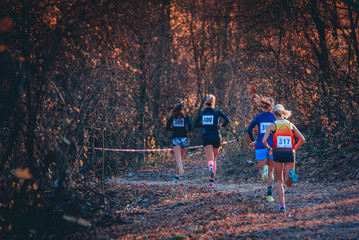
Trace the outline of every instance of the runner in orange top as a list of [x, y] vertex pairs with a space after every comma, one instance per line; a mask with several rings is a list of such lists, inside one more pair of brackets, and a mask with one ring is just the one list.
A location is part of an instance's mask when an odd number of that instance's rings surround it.
[[[296, 127], [289, 121], [285, 119], [291, 116], [291, 112], [285, 109], [281, 104], [275, 105], [273, 113], [274, 113], [276, 120], [273, 124], [269, 125], [263, 138], [262, 142], [271, 155], [273, 154], [274, 167], [275, 175], [277, 183], [277, 192], [281, 207], [279, 211], [281, 212], [285, 212], [285, 203], [283, 183], [283, 170], [285, 174], [285, 182], [288, 187], [292, 187], [294, 183], [296, 183], [298, 179], [294, 171], [295, 165], [295, 151], [304, 143], [305, 139]], [[267, 140], [269, 136], [272, 132], [274, 133], [273, 140], [273, 149], [268, 145]], [[293, 133], [299, 140], [296, 145], [294, 140]]]

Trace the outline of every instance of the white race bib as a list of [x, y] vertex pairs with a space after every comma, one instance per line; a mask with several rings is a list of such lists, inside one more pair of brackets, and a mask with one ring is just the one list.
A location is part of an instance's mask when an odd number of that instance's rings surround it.
[[262, 122], [264, 123], [260, 123], [260, 132], [261, 134], [265, 134], [268, 127], [271, 123], [269, 122]]
[[202, 118], [202, 125], [214, 125], [214, 116], [212, 115], [203, 115]]
[[184, 127], [184, 118], [181, 118], [177, 119], [173, 119], [173, 126], [176, 127]]
[[292, 138], [289, 136], [277, 136], [277, 147], [280, 148], [292, 148]]

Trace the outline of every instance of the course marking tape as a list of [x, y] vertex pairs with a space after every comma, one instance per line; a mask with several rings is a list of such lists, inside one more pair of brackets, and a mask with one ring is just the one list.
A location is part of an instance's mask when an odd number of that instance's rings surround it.
[[[115, 151], [113, 152], [159, 152], [170, 151], [174, 150], [172, 148], [158, 149], [121, 149], [103, 148], [95, 147], [94, 150]], [[193, 149], [202, 148], [203, 146], [204, 145], [200, 145], [196, 146], [191, 146], [186, 149]], [[225, 145], [232, 142], [234, 142], [237, 140], [229, 140], [231, 141], [227, 141], [220, 143], [223, 145]], [[91, 147], [85, 147], [83, 148], [92, 149], [92, 147]]]

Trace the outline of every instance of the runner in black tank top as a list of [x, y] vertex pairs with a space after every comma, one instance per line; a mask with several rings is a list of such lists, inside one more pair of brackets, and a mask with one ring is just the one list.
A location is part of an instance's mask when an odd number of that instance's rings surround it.
[[[206, 98], [206, 109], [202, 110], [200, 114], [197, 118], [195, 122], [195, 128], [202, 126], [203, 139], [203, 144], [205, 153], [208, 163], [209, 171], [210, 175], [209, 182], [209, 186], [212, 187], [214, 186], [214, 178], [216, 170], [216, 161], [218, 154], [219, 149], [221, 142], [221, 137], [220, 133], [219, 128], [224, 128], [229, 122], [229, 118], [221, 111], [217, 109], [214, 109], [215, 101], [215, 96], [210, 94]], [[224, 122], [219, 125], [219, 117], [223, 118]]]
[[176, 162], [176, 174], [175, 178], [173, 182], [177, 184], [179, 180], [179, 176], [184, 174], [184, 170], [182, 160], [183, 158], [189, 143], [187, 134], [192, 128], [192, 122], [189, 116], [185, 114], [185, 105], [183, 101], [180, 101], [172, 111], [171, 117], [167, 120], [166, 129], [168, 131], [173, 131], [172, 138], [173, 149], [174, 155]]

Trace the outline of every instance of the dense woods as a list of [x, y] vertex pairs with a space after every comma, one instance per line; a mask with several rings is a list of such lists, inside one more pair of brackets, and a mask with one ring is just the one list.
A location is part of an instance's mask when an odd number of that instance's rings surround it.
[[[230, 129], [222, 133], [224, 139], [240, 139], [228, 153], [230, 163], [237, 168], [248, 159], [246, 128], [257, 111], [253, 103], [254, 94], [270, 96], [293, 112], [292, 120], [307, 138], [301, 160], [312, 176], [310, 169], [329, 168], [335, 172], [333, 180], [358, 178], [359, 122], [358, 106], [359, 88], [359, 2], [355, 0], [278, 0], [260, 1], [209, 0], [96, 1], [74, 0], [65, 1], [51, 0], [5, 0], [0, 3], [0, 189], [0, 237], [5, 239], [50, 238], [61, 238], [76, 226], [85, 227], [108, 215], [112, 205], [117, 203], [107, 196], [103, 178], [154, 165], [169, 158], [168, 153], [120, 153], [96, 151], [92, 147], [143, 149], [170, 147], [169, 135], [165, 130], [165, 122], [175, 103], [181, 98], [187, 103], [190, 117], [195, 118], [203, 106], [203, 99], [208, 92], [216, 95], [218, 108], [226, 112], [231, 120]], [[191, 134], [191, 145], [200, 144], [200, 132], [196, 131]], [[319, 178], [327, 175], [326, 169], [315, 173]]]

